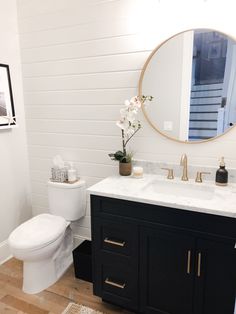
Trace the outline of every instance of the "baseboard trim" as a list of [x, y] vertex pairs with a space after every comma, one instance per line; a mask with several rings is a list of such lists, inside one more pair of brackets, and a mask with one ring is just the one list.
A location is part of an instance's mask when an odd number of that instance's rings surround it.
[[9, 249], [8, 242], [7, 240], [0, 243], [0, 265], [2, 264], [11, 258], [12, 256]]

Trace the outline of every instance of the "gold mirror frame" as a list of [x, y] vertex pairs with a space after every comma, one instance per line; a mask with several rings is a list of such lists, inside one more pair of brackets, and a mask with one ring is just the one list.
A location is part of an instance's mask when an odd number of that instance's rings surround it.
[[[195, 144], [206, 143], [217, 139], [220, 138], [229, 132], [236, 127], [236, 123], [234, 126], [230, 127], [223, 133], [209, 139], [197, 141], [192, 141], [192, 142], [187, 140], [183, 141], [167, 135], [158, 129], [156, 125], [154, 125], [149, 117], [147, 112], [146, 112], [144, 104], [142, 102], [142, 111], [147, 121], [153, 129], [163, 136], [170, 140], [181, 143], [188, 144]], [[138, 94], [140, 98], [143, 95], [142, 90], [142, 85], [144, 76], [148, 65], [152, 58], [158, 50], [160, 48], [168, 41], [174, 37], [186, 32], [190, 31], [194, 31], [196, 29], [188, 29], [181, 32], [175, 34], [164, 41], [155, 48], [151, 53], [145, 63], [142, 69], [142, 71], [139, 79], [138, 88]], [[210, 30], [218, 32], [227, 36], [231, 39], [235, 41], [236, 41], [236, 39], [233, 37], [225, 33], [215, 29], [209, 29]], [[206, 29], [208, 28], [199, 28], [199, 30], [202, 29]]]

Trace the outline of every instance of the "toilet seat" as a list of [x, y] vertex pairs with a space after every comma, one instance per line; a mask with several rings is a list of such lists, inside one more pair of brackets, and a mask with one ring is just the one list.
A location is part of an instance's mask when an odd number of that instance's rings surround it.
[[10, 246], [15, 249], [25, 251], [31, 251], [39, 249], [44, 247], [57, 240], [65, 231], [68, 224], [66, 220], [62, 217], [49, 214], [41, 214], [36, 216], [22, 224], [13, 231], [10, 236], [8, 241]]

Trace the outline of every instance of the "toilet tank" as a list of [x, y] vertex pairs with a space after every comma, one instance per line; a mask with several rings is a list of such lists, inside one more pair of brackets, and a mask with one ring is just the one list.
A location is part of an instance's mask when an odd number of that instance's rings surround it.
[[86, 205], [86, 194], [85, 181], [79, 180], [79, 181], [71, 184], [69, 183], [60, 183], [48, 181], [49, 212], [53, 215], [64, 217], [68, 221], [74, 221], [79, 219], [85, 215]]

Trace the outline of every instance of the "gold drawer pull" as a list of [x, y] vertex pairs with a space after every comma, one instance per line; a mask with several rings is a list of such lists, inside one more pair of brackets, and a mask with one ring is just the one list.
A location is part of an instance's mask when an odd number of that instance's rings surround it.
[[109, 238], [105, 238], [104, 241], [106, 243], [111, 244], [117, 246], [124, 247], [125, 245], [125, 241], [122, 241], [122, 242], [110, 240]]
[[124, 289], [126, 285], [125, 283], [121, 284], [114, 282], [110, 280], [108, 279], [110, 278], [106, 278], [105, 283], [112, 286], [122, 289]]
[[198, 256], [198, 263], [197, 276], [200, 277], [201, 275], [201, 254], [199, 251]]
[[191, 250], [188, 250], [187, 259], [187, 274], [190, 274], [191, 270]]

